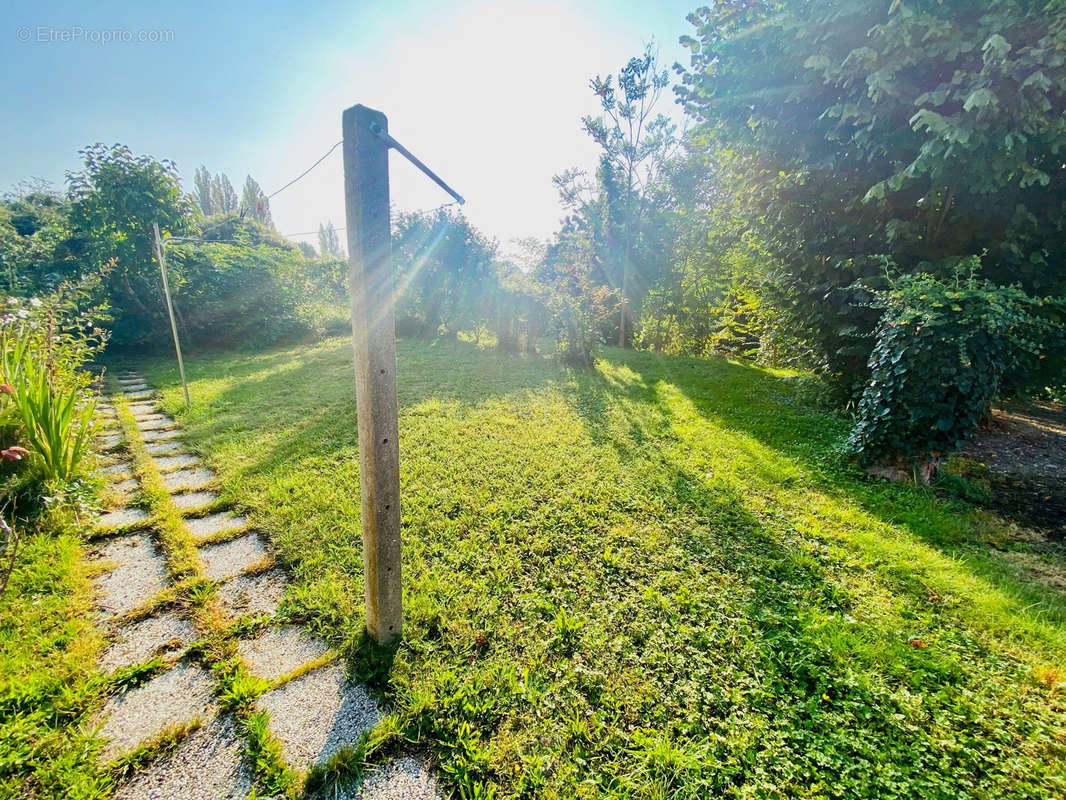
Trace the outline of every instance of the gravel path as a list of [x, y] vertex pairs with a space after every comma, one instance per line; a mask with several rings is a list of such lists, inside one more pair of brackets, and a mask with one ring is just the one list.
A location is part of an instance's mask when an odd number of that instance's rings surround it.
[[286, 578], [281, 570], [273, 569], [266, 572], [250, 576], [244, 575], [235, 577], [225, 582], [219, 587], [216, 598], [223, 611], [233, 617], [248, 614], [273, 614], [277, 611], [286, 589]]
[[[153, 458], [156, 468], [161, 472], [165, 472], [185, 468], [199, 466], [201, 462], [196, 456], [185, 453], [174, 453], [176, 454], [162, 456]], [[177, 443], [174, 443], [174, 449], [177, 449]]]
[[192, 623], [172, 613], [165, 613], [120, 627], [115, 640], [102, 655], [100, 663], [102, 669], [109, 671], [125, 666], [144, 662], [155, 656], [168, 653], [177, 654], [196, 638], [195, 630]]
[[369, 771], [365, 776], [362, 782], [345, 794], [338, 795], [338, 800], [433, 800], [442, 796], [437, 780], [429, 770], [425, 763], [410, 757], [403, 757], [390, 762], [383, 767]]
[[145, 445], [146, 452], [153, 456], [157, 456], [175, 453], [179, 452], [182, 448], [181, 442], [171, 440], [153, 443], [149, 443]]
[[[136, 687], [111, 696], [98, 717], [102, 759], [107, 761], [152, 741], [167, 731], [190, 730], [174, 749], [148, 761], [117, 783], [115, 800], [204, 800], [247, 798], [255, 787], [245, 744], [234, 721], [218, 706], [216, 681], [206, 666], [193, 662], [205, 657], [188, 647], [199, 638], [194, 623], [165, 606], [145, 618], [110, 627], [99, 667], [107, 672], [144, 663], [158, 656], [178, 662]], [[274, 683], [273, 688], [255, 701], [256, 709], [267, 712], [269, 733], [279, 744], [282, 757], [298, 776], [346, 747], [352, 747], [382, 717], [376, 703], [360, 685], [348, 683], [344, 666], [330, 656], [329, 644], [294, 625], [271, 624], [234, 642], [245, 672]], [[239, 535], [250, 524], [246, 517], [218, 508], [219, 496], [206, 488], [215, 481], [215, 474], [182, 447], [176, 422], [151, 403], [152, 391], [139, 375], [129, 374], [118, 379], [136, 421], [138, 434], [194, 541], [198, 541], [203, 577], [217, 584], [212, 602], [227, 616], [275, 615], [289, 584], [280, 567], [249, 575], [248, 569], [260, 566], [269, 554], [265, 541], [255, 531]], [[145, 605], [168, 585], [164, 559], [147, 530], [108, 539], [96, 547], [94, 557], [109, 564], [95, 579], [100, 610], [115, 616]], [[336, 792], [337, 800], [435, 800], [444, 796], [427, 764], [413, 758], [397, 758], [367, 773], [359, 784]], [[139, 488], [129, 460], [117, 455], [101, 464], [112, 502], [123, 502]], [[150, 516], [142, 509], [124, 505], [99, 516], [97, 526], [104, 529], [148, 523]], [[98, 447], [118, 450], [125, 436], [112, 422], [97, 438]], [[238, 537], [212, 545], [210, 538], [231, 533]], [[99, 416], [114, 420], [114, 413], [102, 403]]]
[[114, 562], [114, 566], [95, 578], [99, 606], [104, 611], [113, 614], [122, 614], [135, 608], [152, 597], [166, 585], [166, 573], [164, 561], [154, 545], [146, 534], [140, 533], [116, 538], [107, 542], [96, 551], [98, 560], [106, 562]]
[[303, 632], [298, 626], [291, 625], [279, 628], [267, 628], [254, 638], [242, 640], [238, 644], [238, 653], [248, 666], [251, 673], [257, 677], [272, 681], [310, 662], [321, 658], [330, 651], [324, 642]]
[[192, 492], [177, 494], [172, 497], [172, 501], [177, 508], [184, 512], [192, 512], [200, 510], [217, 502], [219, 497], [213, 492], [205, 491]]
[[376, 704], [360, 685], [348, 685], [343, 667], [334, 663], [319, 668], [303, 675], [260, 697], [255, 706], [270, 713], [270, 729], [280, 742], [283, 755], [288, 762], [302, 770], [326, 761], [343, 747], [353, 745], [381, 718]]
[[199, 551], [206, 577], [218, 580], [231, 577], [245, 571], [267, 556], [267, 551], [258, 535], [254, 533], [224, 543], [206, 546]]
[[110, 528], [123, 527], [139, 523], [147, 520], [149, 515], [143, 510], [136, 508], [124, 508], [103, 514], [97, 519], [97, 528]]
[[244, 744], [236, 734], [234, 726], [228, 719], [214, 718], [197, 730], [171, 754], [155, 762], [146, 770], [136, 773], [131, 780], [117, 790], [114, 796], [115, 800], [233, 800], [246, 798], [251, 791], [251, 777], [247, 760], [243, 754]]
[[154, 677], [146, 683], [113, 698], [106, 704], [102, 713], [103, 724], [99, 732], [101, 737], [107, 741], [102, 753], [107, 759], [132, 750], [139, 744], [158, 735], [169, 728], [188, 723], [197, 718], [205, 719], [213, 715], [212, 697], [213, 693], [213, 682], [209, 673], [203, 667], [181, 664]]
[[204, 468], [182, 469], [164, 475], [162, 479], [163, 485], [168, 492], [191, 491], [203, 489], [213, 482], [215, 475], [211, 470]]
[[248, 521], [244, 516], [235, 515], [227, 511], [217, 513], [202, 517], [191, 518], [186, 520], [186, 527], [191, 536], [195, 539], [200, 540], [224, 533], [241, 530], [248, 526]]

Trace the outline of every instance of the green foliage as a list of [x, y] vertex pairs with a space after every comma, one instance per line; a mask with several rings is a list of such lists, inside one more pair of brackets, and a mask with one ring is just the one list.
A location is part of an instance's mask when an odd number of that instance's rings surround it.
[[433, 214], [399, 214], [394, 224], [393, 244], [399, 292], [396, 311], [398, 331], [406, 335], [434, 337], [441, 333], [452, 337], [459, 331], [483, 327], [491, 318], [491, 281], [494, 275], [495, 245], [478, 232], [459, 211], [441, 210]]
[[242, 218], [246, 217], [256, 221], [270, 229], [274, 228], [268, 198], [255, 180], [249, 174], [245, 181], [238, 210]]
[[3, 370], [5, 381], [14, 380], [13, 402], [21, 417], [26, 438], [35, 464], [49, 481], [69, 482], [77, 475], [82, 459], [88, 449], [95, 403], [86, 401], [76, 386], [58, 390], [49, 374], [46, 365], [38, 363], [29, 354], [23, 354], [21, 363], [8, 356], [12, 345], [0, 339], [0, 347], [4, 348]]
[[84, 800], [109, 797], [113, 786], [112, 778], [96, 762], [98, 743], [92, 739], [93, 715], [103, 684], [96, 679], [95, 662], [101, 641], [91, 616], [92, 588], [85, 567], [80, 539], [80, 526], [68, 506], [23, 522], [30, 533], [7, 594], [0, 600], [0, 798], [77, 798]]
[[319, 247], [319, 252], [323, 257], [344, 258], [344, 252], [338, 234], [331, 220], [325, 225], [320, 224], [318, 233]]
[[87, 390], [90, 376], [81, 369], [103, 346], [107, 336], [96, 325], [105, 310], [91, 303], [89, 296], [94, 294], [107, 271], [88, 277], [78, 284], [65, 283], [45, 299], [33, 298], [24, 302], [11, 297], [0, 311], [0, 383], [5, 384], [0, 400], [0, 434], [12, 439], [5, 446], [20, 443], [27, 445], [30, 452], [30, 462], [46, 481], [67, 485], [78, 476], [80, 464], [88, 448], [94, 404]]
[[591, 240], [577, 226], [564, 229], [547, 249], [543, 260], [534, 274], [535, 280], [545, 288], [545, 304], [550, 314], [549, 330], [554, 335], [557, 355], [567, 364], [590, 367], [603, 341], [603, 323], [618, 306], [618, 295], [599, 280], [595, 266], [597, 262]]
[[1016, 282], [1033, 295], [1066, 295], [1066, 272], [1060, 255], [1066, 248], [1066, 174], [1061, 165], [1066, 142], [1066, 10], [1061, 2], [1029, 3], [1010, 0], [925, 2], [862, 0], [739, 2], [719, 1], [690, 15], [696, 36], [684, 38], [693, 55], [679, 94], [689, 112], [702, 122], [726, 188], [779, 266], [781, 305], [811, 337], [828, 369], [849, 381], [862, 380], [879, 317], [868, 290], [884, 288], [878, 256], [889, 255], [903, 273], [925, 271], [949, 278], [956, 260], [985, 253], [980, 276], [1001, 284]]
[[[972, 278], [947, 283], [925, 274], [903, 276], [891, 290], [879, 294], [882, 315], [869, 365], [871, 377], [858, 405], [858, 419], [847, 444], [865, 462], [887, 461], [911, 466], [921, 462], [934, 462], [943, 454], [952, 452], [986, 419], [995, 398], [1044, 388], [1047, 376], [1057, 374], [1061, 380], [1066, 362], [1066, 304], [1035, 299], [1015, 287], [1002, 287]], [[976, 271], [976, 259], [969, 265]]]
[[264, 229], [258, 223], [233, 219], [211, 232], [219, 241], [201, 244], [177, 243], [168, 248], [168, 269], [172, 270], [171, 285], [183, 338], [192, 345], [215, 347], [242, 343], [264, 345], [323, 333], [333, 316], [325, 307], [337, 303], [333, 287], [319, 280], [299, 248]]
[[70, 223], [75, 235], [85, 242], [85, 271], [89, 272], [115, 259], [116, 263], [107, 285], [107, 298], [113, 314], [111, 343], [118, 347], [141, 347], [155, 345], [169, 335], [169, 327], [154, 250], [152, 224], [156, 221], [163, 232], [178, 233], [185, 231], [191, 223], [191, 203], [180, 189], [176, 166], [170, 161], [159, 162], [148, 156], [134, 156], [126, 146], [97, 144], [80, 151], [86, 163], [82, 172], [68, 174], [71, 204]]
[[282, 755], [280, 745], [270, 732], [268, 725], [268, 713], [261, 711], [250, 714], [241, 719], [241, 726], [247, 739], [247, 751], [252, 760], [252, 766], [258, 783], [264, 790], [265, 796], [290, 796], [294, 794], [294, 787], [298, 785], [298, 778], [286, 764]]
[[[603, 231], [597, 255], [607, 286], [619, 293], [618, 345], [629, 346], [633, 336], [633, 317], [639, 318], [639, 306], [661, 265], [656, 209], [657, 190], [677, 140], [675, 128], [667, 116], [656, 111], [662, 91], [669, 85], [668, 71], [660, 64], [653, 45], [648, 44], [640, 57], [633, 57], [619, 70], [616, 85], [612, 75], [593, 77], [589, 85], [601, 104], [602, 116], [582, 119], [585, 130], [602, 150], [600, 165], [589, 197], [582, 199], [574, 180], [587, 177], [574, 171], [555, 178], [568, 208]], [[600, 217], [594, 223], [589, 217]]]
[[227, 176], [223, 173], [218, 173], [212, 180], [211, 192], [213, 212], [217, 214], [232, 214], [238, 211], [239, 203], [237, 194]]
[[237, 213], [239, 205], [236, 193], [226, 175], [222, 173], [212, 176], [205, 166], [201, 165], [195, 172], [193, 181], [194, 187], [193, 196], [197, 206], [204, 217], [233, 214]]
[[45, 185], [34, 185], [7, 196], [0, 203], [0, 285], [8, 295], [23, 296], [50, 293], [65, 280], [76, 279], [81, 273], [84, 242], [75, 235], [68, 222], [69, 202]]
[[212, 178], [210, 172], [202, 165], [194, 172], [194, 199], [201, 212], [205, 217], [212, 215], [215, 211], [211, 192]]

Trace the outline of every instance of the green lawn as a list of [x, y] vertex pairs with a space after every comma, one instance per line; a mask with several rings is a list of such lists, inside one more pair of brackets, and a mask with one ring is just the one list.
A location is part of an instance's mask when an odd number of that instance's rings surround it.
[[1019, 574], [999, 549], [1022, 546], [1007, 523], [926, 490], [868, 482], [839, 455], [848, 421], [805, 404], [793, 375], [731, 363], [609, 351], [593, 372], [571, 371], [549, 360], [501, 357], [462, 343], [399, 343], [399, 365], [406, 629], [393, 657], [360, 641], [363, 590], [353, 381], [349, 340], [333, 339], [317, 345], [255, 354], [192, 355], [187, 359], [193, 408], [182, 411], [176, 373], [167, 359], [139, 363], [221, 478], [225, 498], [250, 511], [296, 579], [286, 612], [348, 649], [353, 672], [374, 685], [392, 713], [381, 729], [382, 750], [423, 749], [433, 754], [446, 781], [469, 797], [840, 797], [1036, 797], [1064, 796], [1066, 604], [1062, 595]]
[[91, 618], [92, 591], [80, 536], [83, 526], [59, 512], [40, 520], [39, 530], [31, 531], [0, 607], [0, 800], [42, 797], [81, 799], [104, 797], [111, 788], [110, 775], [97, 769], [94, 758], [99, 745], [88, 736], [92, 725], [88, 718], [106, 687], [95, 673], [95, 661], [101, 640]]

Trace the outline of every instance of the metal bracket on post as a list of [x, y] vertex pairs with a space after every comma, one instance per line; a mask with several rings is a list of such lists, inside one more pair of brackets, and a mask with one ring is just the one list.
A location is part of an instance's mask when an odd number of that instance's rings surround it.
[[373, 129], [387, 130], [386, 115], [358, 104], [344, 111], [342, 120], [346, 210], [357, 409], [367, 630], [379, 643], [387, 644], [402, 633], [402, 604], [398, 426], [394, 312], [394, 277], [392, 269], [388, 163], [388, 147]]
[[461, 205], [465, 204], [465, 199], [456, 192], [449, 186], [433, 171], [395, 139], [380, 125], [375, 122], [370, 122], [370, 130], [390, 147], [396, 150], [450, 195]]

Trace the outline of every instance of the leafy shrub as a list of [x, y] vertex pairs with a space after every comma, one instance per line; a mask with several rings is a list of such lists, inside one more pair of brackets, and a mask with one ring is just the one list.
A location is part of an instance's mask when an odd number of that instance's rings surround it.
[[[75, 478], [81, 461], [88, 447], [94, 405], [89, 391], [90, 375], [81, 368], [104, 344], [107, 336], [94, 325], [106, 309], [86, 303], [87, 298], [99, 285], [105, 272], [99, 272], [77, 284], [64, 283], [50, 296], [22, 301], [9, 297], [0, 316], [0, 381], [3, 397], [0, 407], [0, 433], [6, 448], [3, 452], [6, 461], [21, 461], [24, 453], [45, 480], [68, 483]], [[9, 446], [13, 442], [25, 443], [29, 449]]]
[[98, 143], [83, 149], [84, 170], [68, 174], [69, 224], [73, 237], [83, 244], [80, 262], [90, 268], [113, 261], [114, 265], [109, 281], [101, 289], [115, 315], [110, 323], [112, 346], [134, 348], [154, 345], [168, 339], [169, 325], [154, 248], [153, 222], [157, 222], [161, 230], [175, 234], [187, 232], [191, 226], [191, 198], [182, 192], [176, 165], [168, 160], [158, 161], [148, 155], [136, 156], [124, 145], [104, 145]]
[[858, 417], [848, 444], [864, 463], [887, 462], [900, 467], [923, 468], [927, 477], [932, 474], [941, 455], [952, 451], [979, 426], [997, 398], [1041, 390], [1049, 376], [1062, 373], [1066, 338], [1063, 327], [1066, 301], [1033, 298], [1017, 288], [999, 286], [972, 278], [947, 282], [920, 273], [903, 278], [891, 289], [878, 295], [884, 310], [869, 363], [871, 376], [859, 402]]
[[172, 288], [184, 339], [195, 346], [269, 345], [323, 331], [317, 329], [321, 316], [317, 303], [327, 303], [331, 298], [307, 276], [303, 254], [294, 245], [274, 242], [254, 244], [239, 241], [235, 244], [222, 242], [171, 248], [167, 262], [172, 271]]
[[394, 222], [393, 251], [398, 293], [396, 315], [403, 329], [413, 334], [432, 337], [442, 333], [453, 336], [460, 330], [472, 330], [483, 324], [490, 315], [491, 290], [496, 246], [473, 227], [461, 212], [439, 210], [434, 213], [400, 213]]
[[1066, 103], [1066, 19], [1062, 2], [939, 0], [935, 2], [873, 2], [866, 0], [706, 3], [690, 16], [694, 35], [681, 38], [693, 56], [678, 88], [679, 99], [700, 124], [698, 137], [712, 146], [716, 183], [713, 206], [730, 200], [778, 267], [787, 305], [820, 354], [829, 373], [862, 385], [878, 322], [862, 287], [882, 275], [877, 255], [893, 252], [901, 273], [934, 272], [954, 258], [988, 252], [981, 276], [999, 284], [1018, 282], [1030, 295], [1066, 295], [1062, 255], [1066, 242], [1063, 108]]
[[[21, 369], [23, 378], [15, 384], [12, 394], [24, 426], [24, 432], [32, 454], [47, 479], [68, 482], [74, 478], [88, 447], [95, 403], [84, 400], [80, 391], [75, 387], [59, 387], [54, 385], [45, 365], [36, 362], [28, 352]], [[6, 375], [8, 366], [5, 359], [4, 369]]]

